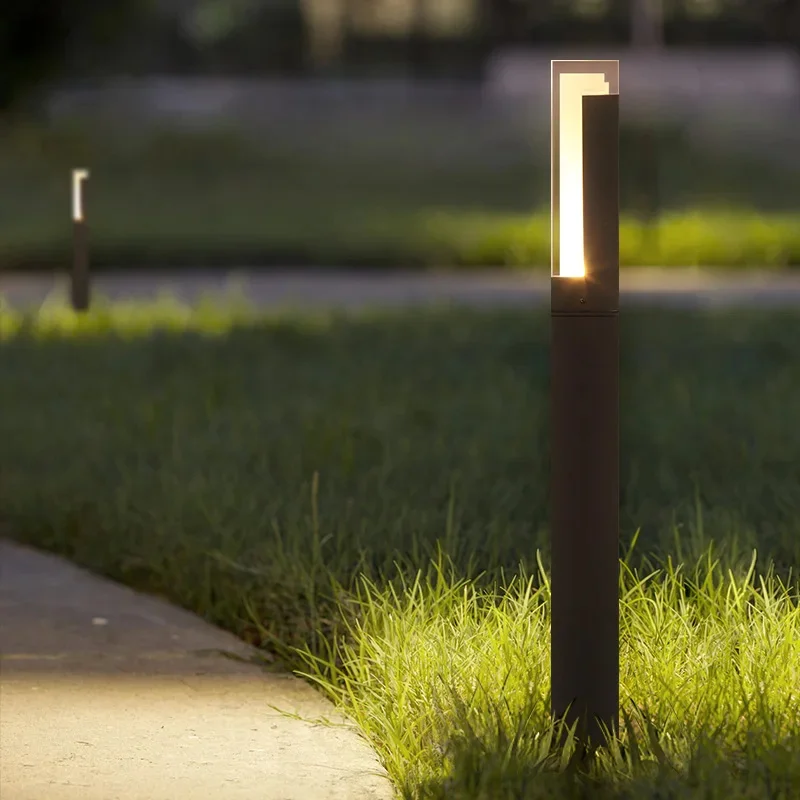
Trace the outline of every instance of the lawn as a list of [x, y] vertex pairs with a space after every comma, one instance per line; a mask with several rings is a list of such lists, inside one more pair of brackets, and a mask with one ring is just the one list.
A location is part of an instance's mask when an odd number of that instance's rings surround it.
[[349, 712], [380, 755], [402, 797], [497, 800], [558, 798], [784, 800], [800, 797], [800, 489], [795, 472], [800, 445], [800, 313], [628, 311], [622, 317], [621, 689], [625, 719], [621, 748], [580, 768], [548, 739], [549, 611], [547, 516], [547, 314], [454, 310], [263, 316], [241, 304], [183, 307], [164, 299], [159, 304], [96, 306], [84, 320], [52, 305], [25, 319], [6, 309], [0, 319], [0, 517], [16, 538], [60, 553], [129, 585], [165, 596], [261, 647], [266, 662], [303, 673]]
[[[369, 121], [283, 125], [248, 134], [227, 128], [196, 131], [124, 130], [102, 123], [0, 131], [0, 269], [61, 268], [71, 260], [70, 173], [76, 166], [90, 169], [86, 203], [94, 267], [295, 264], [374, 266], [542, 266], [549, 263], [549, 149], [547, 137], [506, 121], [472, 121], [472, 125], [404, 116], [392, 121]], [[638, 128], [624, 128], [621, 134], [621, 261], [624, 266], [783, 266], [800, 264], [800, 172], [794, 161], [780, 165], [757, 153], [743, 155], [696, 143], [675, 126], [656, 129], [653, 159]]]

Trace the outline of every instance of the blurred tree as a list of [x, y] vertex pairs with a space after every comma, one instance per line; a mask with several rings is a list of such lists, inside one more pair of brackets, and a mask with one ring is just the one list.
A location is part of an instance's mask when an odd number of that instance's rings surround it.
[[663, 0], [631, 0], [631, 43], [634, 47], [643, 49], [656, 48], [663, 44]]
[[7, 4], [0, 16], [0, 114], [4, 114], [28, 101], [44, 81], [49, 79], [63, 67], [67, 54], [70, 28], [63, 0], [29, 0]]
[[304, 22], [308, 31], [309, 54], [312, 70], [322, 73], [338, 66], [341, 62], [348, 24], [348, 0], [299, 0]]
[[800, 51], [800, 0], [769, 0], [766, 4], [770, 30], [777, 40], [788, 44], [793, 47], [796, 51]]
[[410, 46], [409, 50], [411, 73], [415, 78], [425, 78], [430, 68], [430, 51], [431, 43], [427, 28], [426, 12], [427, 8], [427, 0], [410, 0], [411, 15], [410, 36]]
[[0, 116], [19, 110], [35, 110], [46, 86], [70, 72], [74, 65], [111, 47], [124, 35], [136, 15], [147, 10], [152, 0], [68, 0], [17, 0], [4, 4], [0, 19]]
[[308, 39], [303, 17], [303, 10], [299, 0], [194, 0], [193, 4], [179, 15], [179, 28], [194, 50], [196, 58], [193, 73], [220, 75], [296, 75], [305, 73], [308, 47]]
[[796, 60], [796, 81], [800, 87], [800, 0], [768, 0], [768, 24], [770, 31], [776, 40], [791, 47], [795, 54]]

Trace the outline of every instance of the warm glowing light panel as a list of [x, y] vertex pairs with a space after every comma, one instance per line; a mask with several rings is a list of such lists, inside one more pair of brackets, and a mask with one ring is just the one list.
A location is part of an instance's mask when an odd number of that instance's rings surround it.
[[89, 174], [88, 170], [82, 169], [75, 169], [72, 173], [72, 201], [73, 219], [76, 223], [83, 221], [82, 187], [82, 182], [88, 178]]
[[552, 118], [551, 122], [552, 146], [552, 223], [551, 227], [552, 275], [556, 277], [584, 277], [586, 273], [584, 257], [583, 210], [583, 97], [589, 95], [605, 95], [618, 93], [618, 62], [598, 61], [582, 61], [576, 62], [552, 61], [551, 66]]

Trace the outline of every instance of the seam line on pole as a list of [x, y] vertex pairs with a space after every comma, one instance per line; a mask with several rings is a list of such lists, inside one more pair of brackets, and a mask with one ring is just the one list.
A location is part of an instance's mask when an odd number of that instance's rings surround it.
[[565, 312], [551, 311], [551, 316], [580, 317], [614, 317], [619, 316], [619, 312]]

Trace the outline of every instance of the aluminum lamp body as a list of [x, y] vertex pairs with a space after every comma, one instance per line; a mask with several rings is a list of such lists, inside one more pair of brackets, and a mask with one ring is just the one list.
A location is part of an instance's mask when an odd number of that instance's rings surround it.
[[605, 730], [615, 733], [618, 727], [619, 695], [619, 259], [618, 143], [619, 133], [618, 62], [553, 62], [553, 148], [551, 314], [551, 471], [552, 601], [551, 646], [552, 710], [555, 717], [577, 724], [580, 739], [602, 745]]

